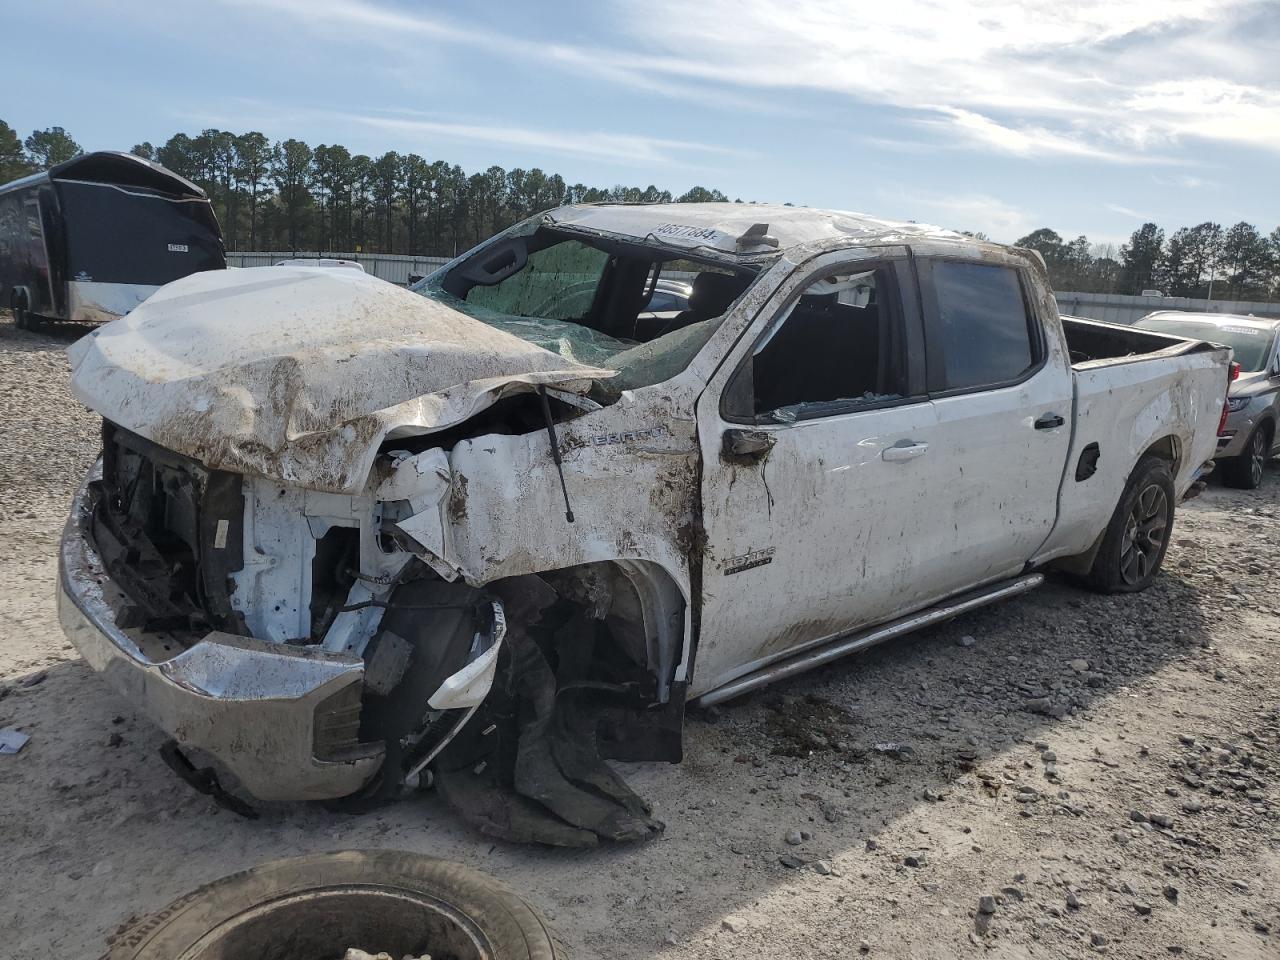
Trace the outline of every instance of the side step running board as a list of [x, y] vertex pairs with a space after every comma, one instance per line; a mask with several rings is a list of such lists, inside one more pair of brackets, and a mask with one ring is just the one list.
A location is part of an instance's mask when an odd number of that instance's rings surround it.
[[880, 643], [995, 602], [1022, 594], [1040, 585], [1044, 580], [1044, 574], [1034, 573], [1008, 580], [953, 598], [938, 605], [897, 620], [857, 633], [835, 637], [824, 645], [764, 667], [728, 683], [697, 698], [697, 706], [708, 706], [724, 702], [771, 683], [792, 677]]

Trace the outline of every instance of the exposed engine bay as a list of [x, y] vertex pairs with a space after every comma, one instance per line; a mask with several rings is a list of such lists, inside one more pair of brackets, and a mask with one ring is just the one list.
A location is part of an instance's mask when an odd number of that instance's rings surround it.
[[650, 837], [663, 828], [603, 759], [679, 759], [684, 685], [666, 683], [663, 698], [651, 668], [640, 595], [619, 566], [595, 563], [541, 575], [518, 576], [474, 588], [460, 578], [450, 582], [399, 544], [395, 505], [332, 495], [306, 496], [258, 479], [205, 468], [109, 423], [104, 426], [103, 476], [89, 487], [93, 536], [107, 572], [122, 591], [116, 623], [176, 652], [211, 630], [358, 655], [364, 660], [364, 684], [348, 686], [317, 718], [314, 755], [333, 762], [381, 747], [384, 763], [357, 799], [392, 798], [408, 788], [435, 782], [448, 802], [483, 832], [508, 839], [573, 846]]

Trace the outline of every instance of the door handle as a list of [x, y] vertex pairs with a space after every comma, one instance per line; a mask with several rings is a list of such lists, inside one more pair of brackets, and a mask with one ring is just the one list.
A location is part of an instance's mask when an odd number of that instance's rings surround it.
[[1052, 429], [1063, 426], [1065, 422], [1064, 418], [1060, 415], [1049, 413], [1043, 415], [1034, 422], [1035, 429], [1039, 430]]
[[925, 454], [929, 449], [928, 443], [907, 441], [899, 441], [898, 443], [883, 449], [881, 455], [883, 460], [890, 462], [901, 462], [915, 459]]

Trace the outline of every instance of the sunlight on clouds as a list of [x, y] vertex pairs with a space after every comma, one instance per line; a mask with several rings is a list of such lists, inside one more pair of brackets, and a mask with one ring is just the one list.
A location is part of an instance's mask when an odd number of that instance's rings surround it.
[[[437, 7], [423, 8], [364, 0], [220, 0], [225, 4], [288, 18], [294, 27], [345, 40], [355, 32], [388, 50], [388, 58], [422, 56], [431, 42], [479, 50], [489, 57], [532, 62], [591, 81], [630, 87], [675, 100], [700, 101], [737, 110], [776, 110], [765, 92], [819, 91], [904, 111], [904, 121], [928, 133], [933, 147], [960, 147], [1023, 157], [1063, 157], [1114, 163], [1169, 162], [1168, 149], [1189, 138], [1280, 149], [1280, 72], [1275, 59], [1248, 54], [1247, 18], [1263, 8], [1256, 0], [1077, 0], [901, 0], [893, 4], [850, 4], [842, 0], [816, 0], [782, 5], [774, 0], [653, 0], [642, 6], [614, 1], [613, 32], [585, 41], [552, 43], [504, 32], [499, 21], [477, 25], [474, 18], [451, 19]], [[615, 157], [625, 152], [626, 135], [601, 135], [581, 153]], [[525, 131], [527, 143], [569, 148], [556, 134]], [[642, 143], [638, 159], [670, 155]], [[898, 140], [894, 148], [911, 149], [910, 141]]]
[[[1262, 87], [1220, 77], [1231, 65], [1223, 29], [1254, 7], [1246, 0], [1144, 0], [1132, 3], [950, 0], [911, 0], [856, 9], [837, 1], [786, 6], [763, 0], [704, 0], [694, 8], [672, 0], [653, 0], [641, 14], [632, 9], [627, 23], [636, 39], [667, 54], [648, 61], [650, 69], [746, 86], [817, 89], [909, 109], [942, 106], [927, 123], [970, 144], [1017, 155], [1062, 155], [1130, 163], [1142, 153], [1183, 137], [1227, 140], [1280, 150], [1276, 97]], [[1237, 57], [1241, 70], [1257, 71], [1257, 59]], [[1280, 84], [1280, 73], [1270, 61], [1270, 80]], [[1176, 58], [1164, 54], [1172, 43], [1179, 49]]]

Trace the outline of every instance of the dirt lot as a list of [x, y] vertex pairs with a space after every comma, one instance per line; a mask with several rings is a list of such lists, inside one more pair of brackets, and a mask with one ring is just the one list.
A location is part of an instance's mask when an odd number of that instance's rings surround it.
[[65, 337], [22, 333], [3, 317], [0, 334], [0, 726], [18, 726], [32, 738], [20, 755], [0, 757], [0, 955], [18, 960], [94, 957], [116, 925], [206, 881], [270, 858], [347, 847], [398, 847], [457, 859], [507, 879], [544, 910], [580, 957], [641, 958], [1030, 956], [1280, 957], [1280, 603], [1275, 570], [1280, 550], [1280, 470], [1272, 469], [1262, 490], [1247, 495], [1215, 487], [1181, 510], [1164, 577], [1138, 598], [1101, 598], [1061, 582], [690, 721], [685, 764], [631, 766], [623, 772], [669, 826], [660, 842], [582, 854], [499, 845], [469, 833], [430, 795], [355, 817], [307, 805], [269, 806], [256, 822], [222, 811], [175, 779], [156, 756], [162, 739], [135, 708], [108, 691], [64, 641], [54, 615], [55, 546], [73, 484], [95, 455], [97, 423], [66, 392]]

